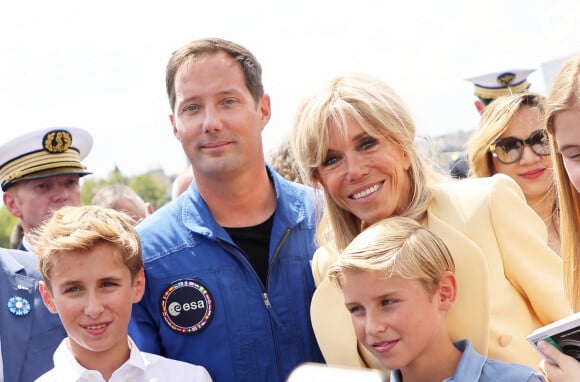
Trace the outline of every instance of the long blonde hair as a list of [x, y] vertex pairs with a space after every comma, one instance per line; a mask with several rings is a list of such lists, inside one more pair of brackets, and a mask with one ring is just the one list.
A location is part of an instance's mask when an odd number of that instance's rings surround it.
[[564, 281], [568, 297], [575, 311], [580, 311], [580, 195], [570, 181], [554, 136], [555, 132], [554, 120], [556, 115], [563, 111], [574, 109], [580, 111], [580, 53], [567, 61], [554, 80], [550, 93], [546, 101], [545, 123], [546, 129], [550, 135], [552, 148], [552, 157], [560, 207], [560, 227], [562, 247], [562, 253], [564, 268]]
[[[478, 127], [471, 136], [467, 144], [470, 167], [470, 175], [476, 177], [488, 177], [497, 173], [491, 156], [490, 145], [495, 141], [507, 130], [521, 108], [528, 107], [537, 109], [542, 118], [545, 113], [545, 97], [534, 93], [517, 93], [517, 94], [498, 97], [486, 108], [482, 116]], [[559, 237], [559, 206], [556, 189], [555, 182], [553, 178], [549, 187], [544, 195], [545, 200], [551, 204], [551, 214], [550, 219], [554, 226], [557, 234]]]
[[[327, 154], [329, 145], [329, 130], [332, 126], [339, 129], [346, 135], [349, 120], [355, 121], [366, 133], [374, 137], [385, 137], [409, 156], [411, 165], [408, 171], [412, 186], [412, 196], [409, 206], [403, 215], [418, 220], [424, 216], [432, 196], [430, 182], [443, 178], [422, 161], [424, 160], [414, 146], [415, 126], [408, 111], [394, 90], [378, 79], [363, 75], [350, 75], [335, 78], [321, 91], [305, 99], [300, 105], [296, 114], [292, 136], [292, 147], [301, 172], [303, 181], [316, 188], [321, 187], [317, 174], [317, 168], [321, 165]], [[341, 208], [325, 189], [324, 194], [325, 204], [322, 219], [317, 229], [317, 242], [322, 245], [333, 245], [338, 250], [342, 250], [363, 228], [363, 222], [352, 213]]]
[[482, 115], [478, 128], [472, 134], [467, 144], [470, 167], [471, 173], [476, 177], [489, 177], [496, 173], [490, 150], [490, 145], [502, 135], [509, 127], [517, 112], [523, 107], [537, 108], [542, 117], [544, 114], [544, 97], [540, 95], [532, 93], [518, 93], [518, 94], [503, 96], [497, 98], [487, 107]]

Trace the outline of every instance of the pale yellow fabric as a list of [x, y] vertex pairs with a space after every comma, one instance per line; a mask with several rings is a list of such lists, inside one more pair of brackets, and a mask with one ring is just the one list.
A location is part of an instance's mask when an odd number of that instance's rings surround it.
[[[525, 338], [532, 330], [573, 313], [564, 293], [561, 259], [547, 247], [547, 230], [538, 215], [528, 206], [520, 189], [512, 179], [500, 173], [490, 178], [469, 179], [441, 184], [436, 187], [434, 199], [429, 208], [425, 224], [443, 239], [454, 257], [458, 287], [458, 298], [447, 318], [448, 328], [453, 341], [469, 337], [477, 351], [493, 359], [519, 363], [537, 369], [540, 357]], [[315, 280], [319, 283], [312, 300], [311, 314], [314, 331], [327, 363], [354, 366], [379, 366], [370, 353], [357, 350], [357, 342], [340, 289], [326, 277], [327, 268], [336, 255], [321, 247], [316, 253], [312, 263]]]

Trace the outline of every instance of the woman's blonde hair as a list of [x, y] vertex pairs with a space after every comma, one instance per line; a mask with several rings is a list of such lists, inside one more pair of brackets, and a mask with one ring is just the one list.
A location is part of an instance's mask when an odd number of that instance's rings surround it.
[[[497, 172], [492, 158], [492, 154], [490, 150], [490, 145], [496, 141], [510, 126], [518, 111], [525, 107], [535, 108], [538, 111], [540, 119], [544, 117], [545, 109], [545, 97], [534, 93], [518, 93], [518, 94], [502, 96], [494, 100], [485, 110], [480, 120], [479, 127], [471, 136], [467, 144], [470, 166], [470, 175], [474, 177], [488, 177], [493, 175]], [[551, 219], [555, 227], [559, 227], [559, 206], [555, 183], [553, 176], [549, 187], [543, 197], [551, 202]]]
[[[580, 53], [567, 61], [554, 80], [551, 90], [546, 100], [545, 115], [545, 126], [551, 138], [552, 152], [552, 158], [560, 208], [560, 226], [564, 272], [564, 280], [568, 297], [575, 311], [580, 311], [580, 195], [571, 182], [568, 176], [554, 136], [555, 132], [554, 118], [560, 112], [573, 109], [580, 112]], [[580, 127], [577, 132], [580, 134]]]
[[478, 128], [472, 134], [467, 144], [470, 167], [471, 174], [476, 177], [488, 177], [494, 175], [496, 171], [492, 158], [490, 149], [490, 145], [500, 137], [509, 127], [519, 110], [524, 107], [536, 108], [542, 118], [544, 113], [544, 97], [540, 95], [532, 93], [518, 93], [518, 94], [502, 96], [497, 98], [487, 107], [482, 115]]
[[116, 254], [129, 269], [133, 279], [143, 267], [142, 252], [139, 236], [133, 225], [133, 219], [122, 212], [99, 206], [88, 205], [79, 207], [66, 206], [58, 210], [42, 225], [33, 231], [29, 239], [34, 251], [39, 257], [39, 267], [47, 287], [51, 287], [51, 273], [57, 257], [62, 253], [75, 252], [87, 252], [97, 244], [102, 243], [107, 243], [112, 247]]
[[345, 272], [354, 270], [371, 271], [378, 271], [386, 278], [397, 276], [407, 279], [419, 280], [423, 285], [429, 296], [434, 295], [445, 271], [455, 273], [455, 266], [452, 256], [442, 239], [412, 219], [403, 217], [390, 217], [370, 226], [356, 237], [344, 250], [330, 267], [328, 273], [330, 278], [340, 284]]
[[[317, 169], [322, 163], [327, 155], [329, 147], [329, 131], [331, 127], [340, 129], [340, 133], [346, 136], [350, 120], [359, 125], [368, 134], [376, 138], [383, 137], [389, 140], [408, 155], [411, 164], [408, 171], [412, 186], [412, 194], [410, 204], [403, 215], [418, 220], [424, 216], [432, 196], [429, 183], [442, 178], [424, 160], [414, 147], [415, 126], [408, 111], [399, 97], [392, 88], [376, 78], [362, 75], [350, 75], [335, 78], [321, 91], [305, 99], [298, 108], [295, 119], [292, 136], [292, 147], [301, 172], [302, 181], [316, 188], [322, 187], [317, 176]], [[332, 245], [341, 251], [363, 228], [363, 222], [356, 216], [338, 206], [329, 193], [324, 191], [325, 204], [322, 219], [317, 229], [317, 239], [320, 245]]]

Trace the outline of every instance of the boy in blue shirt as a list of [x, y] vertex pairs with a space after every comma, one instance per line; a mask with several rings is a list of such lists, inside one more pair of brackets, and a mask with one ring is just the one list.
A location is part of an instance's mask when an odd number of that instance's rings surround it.
[[391, 372], [390, 381], [544, 381], [542, 376], [526, 366], [490, 360], [475, 351], [467, 339], [453, 343], [449, 336], [446, 325], [446, 312], [452, 308], [457, 293], [454, 262], [447, 248], [441, 239], [412, 219], [401, 217], [393, 217], [374, 224], [357, 236], [345, 249], [329, 270], [330, 277], [338, 282], [344, 294], [346, 308], [350, 312], [357, 339]]

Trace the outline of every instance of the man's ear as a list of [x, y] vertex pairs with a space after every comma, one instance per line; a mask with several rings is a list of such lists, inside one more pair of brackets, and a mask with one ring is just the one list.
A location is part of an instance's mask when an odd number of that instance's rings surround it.
[[172, 130], [175, 137], [180, 141], [181, 141], [179, 134], [179, 132], [176, 125], [175, 116], [174, 114], [169, 114], [169, 118], [172, 126]]
[[261, 129], [263, 130], [266, 125], [270, 119], [271, 115], [271, 109], [270, 98], [268, 94], [264, 94], [260, 99], [257, 106], [259, 110], [262, 123]]
[[154, 211], [154, 208], [152, 204], [148, 202], [145, 203], [146, 207], [147, 215], [151, 215]]
[[474, 101], [474, 103], [477, 110], [480, 115], [482, 114], [485, 108], [485, 106], [478, 100]]
[[135, 276], [133, 282], [134, 294], [133, 299], [133, 303], [135, 303], [139, 302], [142, 298], [144, 294], [145, 288], [145, 281], [144, 268], [141, 268], [137, 274]]
[[58, 312], [55, 305], [54, 305], [52, 296], [50, 291], [48, 287], [45, 283], [44, 281], [40, 281], [39, 284], [39, 290], [44, 304], [51, 313], [55, 314], [59, 313]]
[[14, 190], [8, 190], [4, 192], [3, 197], [3, 201], [4, 205], [10, 213], [11, 214], [16, 217], [20, 219], [22, 218], [22, 215], [19, 207], [18, 206], [17, 199], [17, 195], [14, 194]]
[[443, 275], [439, 284], [439, 291], [440, 303], [441, 309], [447, 311], [453, 306], [456, 299], [457, 293], [456, 278], [454, 274], [450, 271], [446, 271]]

